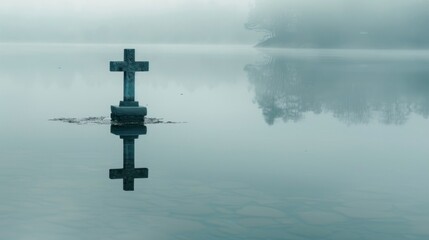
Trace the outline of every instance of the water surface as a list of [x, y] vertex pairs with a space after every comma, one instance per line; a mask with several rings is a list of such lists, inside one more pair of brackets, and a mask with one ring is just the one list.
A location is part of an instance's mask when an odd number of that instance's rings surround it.
[[[273, 50], [259, 51], [249, 46], [99, 45], [25, 45], [3, 44], [0, 48], [0, 99], [3, 103], [0, 143], [1, 163], [0, 238], [5, 239], [344, 239], [427, 239], [429, 219], [428, 169], [429, 101], [429, 51], [309, 50]], [[134, 191], [123, 191], [122, 180], [109, 180], [109, 169], [122, 168], [122, 139], [111, 133], [109, 124], [72, 124], [48, 121], [53, 118], [72, 117], [109, 116], [110, 104], [117, 104], [122, 97], [122, 74], [108, 72], [108, 61], [122, 59], [123, 48], [136, 47], [136, 60], [150, 60], [150, 72], [136, 74], [136, 100], [148, 108], [148, 116], [183, 123], [177, 124], [147, 124], [147, 132], [135, 140], [135, 167], [149, 169], [149, 178], [134, 180]]]

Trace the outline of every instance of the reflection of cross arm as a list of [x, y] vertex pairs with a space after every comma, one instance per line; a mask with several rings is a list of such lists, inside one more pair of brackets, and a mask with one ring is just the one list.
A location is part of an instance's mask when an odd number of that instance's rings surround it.
[[134, 190], [134, 179], [139, 178], [148, 178], [148, 168], [133, 168], [129, 169], [125, 168], [123, 169], [110, 169], [109, 174], [109, 178], [112, 179], [123, 179], [123, 190], [130, 191]]

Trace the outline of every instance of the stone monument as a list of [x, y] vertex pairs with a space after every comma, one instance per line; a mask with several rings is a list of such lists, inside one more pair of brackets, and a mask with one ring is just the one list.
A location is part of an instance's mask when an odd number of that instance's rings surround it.
[[113, 121], [126, 122], [144, 122], [144, 118], [147, 113], [147, 109], [144, 107], [140, 107], [138, 101], [135, 101], [135, 72], [142, 71], [149, 71], [149, 62], [135, 62], [135, 49], [124, 49], [124, 61], [110, 61], [110, 71], [119, 72], [124, 72], [124, 97], [122, 102], [121, 100], [119, 106], [111, 106], [111, 118]]
[[128, 191], [134, 191], [134, 179], [139, 178], [148, 178], [148, 168], [135, 168], [135, 140], [141, 135], [145, 135], [147, 131], [146, 126], [142, 125], [111, 125], [111, 134], [119, 135], [121, 139], [123, 139], [123, 169], [109, 169], [109, 179], [123, 179], [123, 190]]

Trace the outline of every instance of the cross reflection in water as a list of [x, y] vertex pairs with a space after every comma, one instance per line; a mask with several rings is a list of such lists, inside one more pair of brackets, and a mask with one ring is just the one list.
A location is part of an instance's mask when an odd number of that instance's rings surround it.
[[141, 135], [145, 135], [147, 132], [147, 127], [141, 124], [137, 124], [133, 125], [111, 125], [111, 133], [119, 136], [123, 141], [123, 169], [109, 169], [109, 179], [123, 179], [123, 191], [134, 191], [134, 179], [139, 178], [148, 178], [148, 168], [135, 168], [135, 140]]

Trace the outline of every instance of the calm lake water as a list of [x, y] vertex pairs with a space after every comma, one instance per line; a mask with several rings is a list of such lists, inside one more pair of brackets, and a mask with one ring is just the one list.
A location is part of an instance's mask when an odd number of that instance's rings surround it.
[[[0, 100], [3, 106], [0, 130], [0, 239], [223, 239], [299, 239], [378, 240], [429, 239], [429, 195], [427, 185], [429, 181], [429, 51], [314, 50], [281, 50], [261, 51], [248, 46], [100, 45], [25, 45], [3, 44], [0, 48]], [[148, 108], [148, 116], [183, 123], [171, 124], [147, 124], [147, 132], [135, 140], [135, 167], [149, 169], [149, 179], [135, 179], [133, 191], [123, 191], [122, 179], [109, 180], [109, 169], [122, 168], [122, 138], [111, 133], [109, 124], [73, 124], [48, 120], [63, 117], [75, 118], [109, 116], [111, 104], [116, 105], [122, 98], [122, 74], [109, 72], [109, 61], [123, 60], [123, 48], [136, 48], [136, 60], [150, 60], [150, 72], [136, 73], [136, 95], [140, 104]]]

